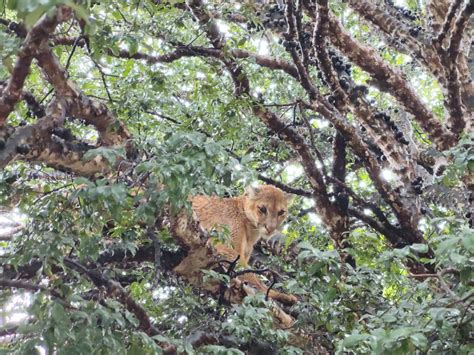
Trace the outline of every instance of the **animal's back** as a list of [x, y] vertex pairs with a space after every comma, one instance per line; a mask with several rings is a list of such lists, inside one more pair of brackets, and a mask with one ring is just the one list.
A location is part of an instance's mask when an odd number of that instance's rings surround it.
[[203, 227], [208, 230], [214, 227], [218, 228], [224, 225], [228, 226], [231, 231], [237, 228], [241, 228], [245, 217], [239, 198], [221, 198], [213, 196], [208, 196], [199, 195], [190, 197], [190, 201], [192, 202], [192, 207]]

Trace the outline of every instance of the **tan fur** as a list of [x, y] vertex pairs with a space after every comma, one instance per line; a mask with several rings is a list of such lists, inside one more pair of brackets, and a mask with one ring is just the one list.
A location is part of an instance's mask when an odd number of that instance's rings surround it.
[[[239, 263], [246, 268], [255, 244], [262, 237], [268, 239], [275, 233], [287, 217], [288, 205], [291, 196], [281, 190], [271, 185], [265, 185], [257, 187], [249, 187], [242, 196], [231, 198], [224, 198], [204, 196], [200, 195], [191, 197], [192, 207], [204, 229], [209, 230], [213, 228], [220, 229], [225, 225], [229, 228], [231, 236], [231, 245], [219, 243], [216, 246], [217, 252], [232, 261], [240, 254]], [[265, 287], [254, 274], [245, 274], [238, 278], [253, 284], [262, 291], [267, 291]], [[269, 296], [283, 302], [292, 304], [297, 300], [294, 296], [282, 294], [271, 290]], [[266, 208], [266, 213], [262, 212]]]
[[[288, 206], [289, 196], [281, 190], [271, 185], [266, 185], [255, 188], [248, 188], [245, 194], [241, 196], [232, 198], [224, 198], [204, 196], [197, 196], [191, 197], [192, 207], [203, 227], [208, 230], [226, 225], [230, 230], [232, 243], [231, 247], [240, 254], [240, 265], [247, 266], [255, 244], [261, 237], [269, 239], [286, 218]], [[218, 244], [216, 248], [226, 254], [226, 249], [228, 246]], [[266, 213], [262, 213], [261, 208], [266, 208]]]

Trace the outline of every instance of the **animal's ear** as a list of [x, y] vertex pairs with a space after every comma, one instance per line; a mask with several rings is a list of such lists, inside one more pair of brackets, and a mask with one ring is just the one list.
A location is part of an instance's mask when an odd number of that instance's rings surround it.
[[260, 193], [261, 189], [258, 187], [249, 186], [245, 188], [245, 192], [244, 195], [249, 198], [252, 199], [256, 198], [259, 193]]
[[285, 196], [288, 204], [291, 204], [293, 201], [295, 197], [294, 195], [289, 193], [285, 193]]

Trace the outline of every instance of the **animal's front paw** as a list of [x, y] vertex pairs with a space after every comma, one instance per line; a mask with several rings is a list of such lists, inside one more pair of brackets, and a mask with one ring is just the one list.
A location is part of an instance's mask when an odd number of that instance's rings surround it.
[[267, 244], [273, 253], [277, 255], [281, 253], [284, 249], [285, 247], [286, 237], [283, 233], [278, 233], [273, 236], [267, 241]]

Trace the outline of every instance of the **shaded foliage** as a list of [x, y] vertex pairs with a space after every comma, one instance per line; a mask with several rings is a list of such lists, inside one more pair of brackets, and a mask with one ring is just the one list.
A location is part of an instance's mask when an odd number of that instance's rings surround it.
[[[50, 353], [206, 353], [217, 354], [304, 353], [468, 353], [472, 351], [474, 221], [473, 182], [472, 85], [469, 69], [472, 4], [468, 1], [401, 2], [403, 7], [388, 1], [160, 1], [24, 1], [1, 2], [0, 11], [0, 201], [2, 205], [0, 351], [32, 354], [40, 348]], [[259, 179], [296, 195], [282, 234], [257, 246], [252, 259], [255, 268], [273, 270], [273, 278], [261, 271], [268, 285], [300, 298], [292, 307], [277, 306], [218, 267], [203, 272], [204, 283], [219, 282], [218, 292], [177, 271], [176, 266], [197, 252], [208, 249], [210, 261], [215, 255], [210, 243], [189, 242], [172, 227], [189, 213], [189, 194], [234, 196]], [[295, 322], [290, 328], [276, 324], [275, 310], [280, 310]], [[239, 285], [240, 298], [225, 300], [224, 292]], [[211, 240], [227, 237], [211, 232]]]

